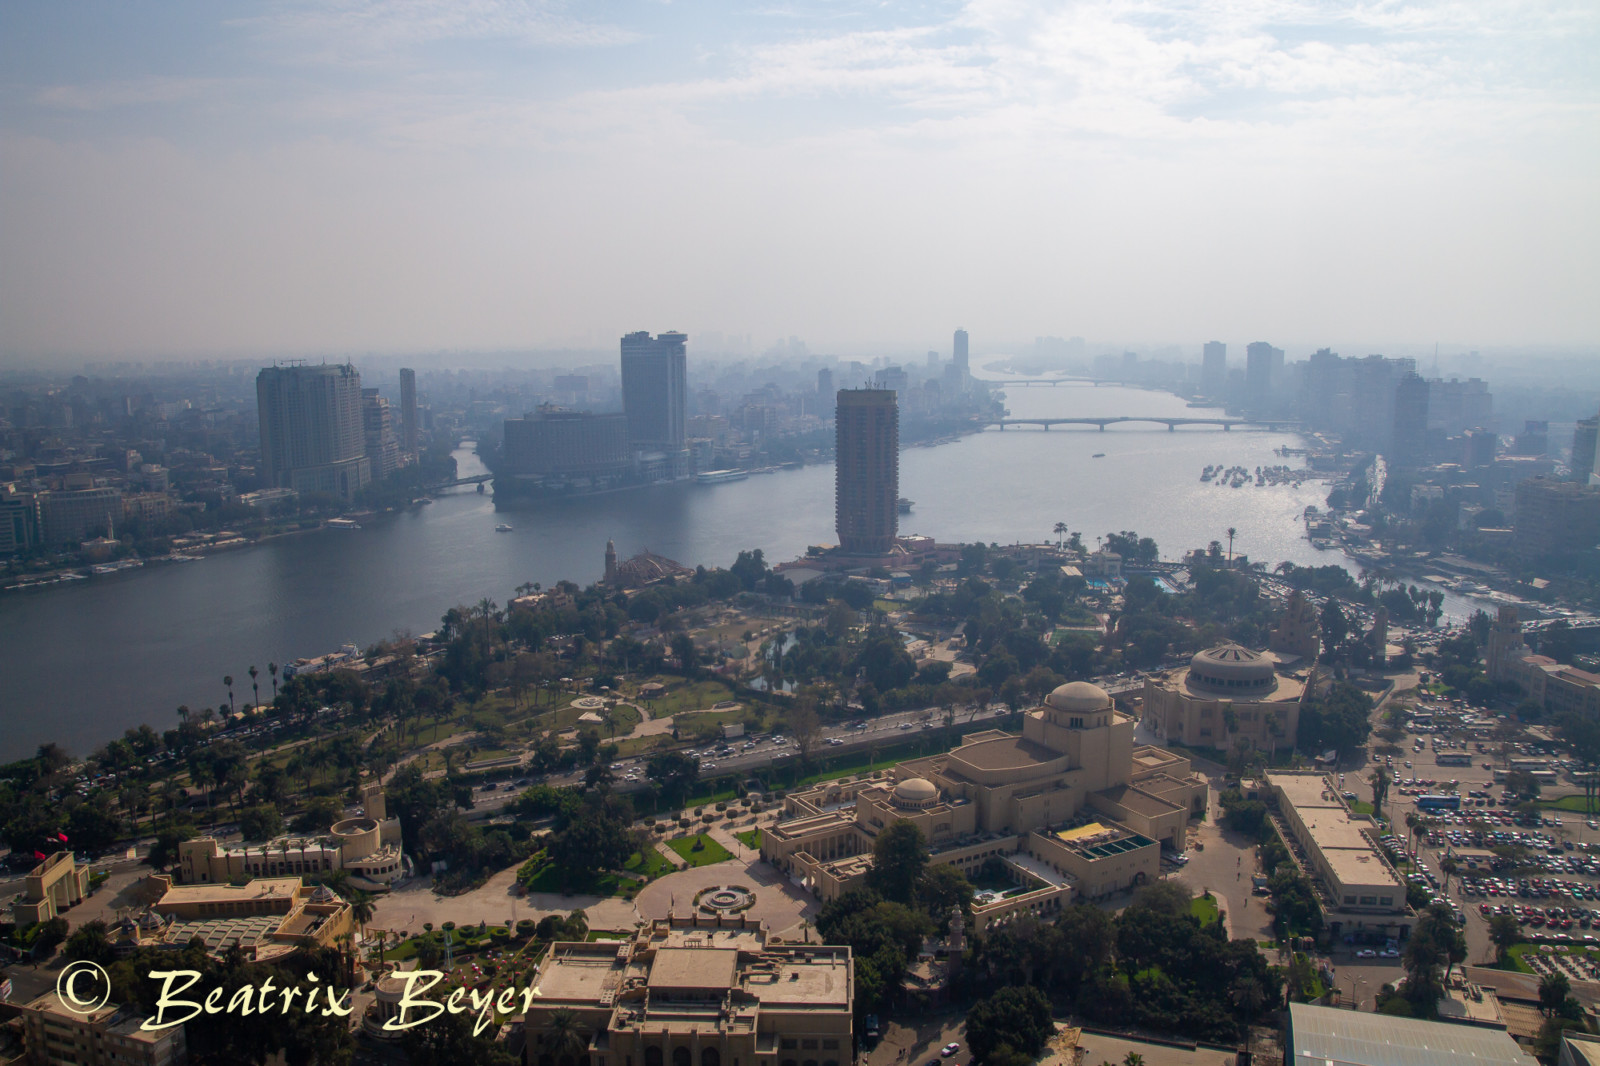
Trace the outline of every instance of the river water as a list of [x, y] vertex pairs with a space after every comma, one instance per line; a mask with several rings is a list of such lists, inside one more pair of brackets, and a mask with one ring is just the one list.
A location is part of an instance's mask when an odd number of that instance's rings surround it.
[[[370, 521], [358, 532], [328, 531], [280, 539], [186, 564], [165, 564], [0, 596], [0, 758], [15, 759], [54, 739], [80, 755], [141, 722], [169, 729], [180, 702], [194, 709], [226, 703], [223, 675], [233, 675], [236, 700], [250, 697], [248, 666], [257, 665], [267, 696], [266, 664], [328, 652], [349, 641], [364, 646], [397, 630], [429, 632], [451, 605], [508, 600], [521, 582], [594, 581], [602, 575], [604, 544], [612, 537], [622, 558], [646, 549], [690, 565], [728, 565], [742, 548], [761, 547], [770, 563], [795, 557], [812, 544], [833, 541], [833, 467], [810, 466], [713, 486], [680, 483], [496, 514], [491, 497], [467, 487], [442, 493], [434, 504]], [[1093, 547], [1096, 535], [1127, 529], [1155, 538], [1167, 559], [1238, 530], [1233, 549], [1261, 562], [1346, 563], [1338, 552], [1318, 552], [1307, 542], [1297, 519], [1307, 504], [1323, 505], [1326, 485], [1228, 488], [1198, 481], [1203, 466], [1299, 465], [1272, 452], [1298, 438], [1278, 432], [1131, 424], [1107, 428], [994, 429], [937, 447], [906, 447], [901, 456], [901, 494], [915, 501], [900, 530], [948, 541], [1053, 541], [1056, 522], [1065, 522]], [[1168, 394], [1117, 387], [1012, 387], [1006, 402], [1014, 417], [1137, 416], [1213, 416]], [[457, 452], [461, 476], [484, 472], [475, 455]]]

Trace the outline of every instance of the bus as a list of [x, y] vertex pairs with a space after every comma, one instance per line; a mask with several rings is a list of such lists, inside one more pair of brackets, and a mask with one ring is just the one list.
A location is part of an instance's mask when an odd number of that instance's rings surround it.
[[1460, 800], [1459, 796], [1433, 794], [1416, 797], [1416, 806], [1419, 811], [1460, 811]]

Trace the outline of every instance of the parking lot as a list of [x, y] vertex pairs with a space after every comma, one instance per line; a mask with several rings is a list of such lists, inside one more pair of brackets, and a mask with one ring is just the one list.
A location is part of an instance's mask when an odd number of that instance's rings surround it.
[[[1496, 952], [1488, 936], [1488, 920], [1498, 912], [1517, 917], [1525, 939], [1538, 946], [1600, 945], [1600, 821], [1575, 812], [1545, 809], [1532, 816], [1516, 811], [1520, 799], [1495, 780], [1495, 769], [1518, 759], [1537, 760], [1558, 777], [1540, 790], [1545, 797], [1577, 791], [1562, 775], [1567, 757], [1537, 731], [1502, 754], [1499, 743], [1472, 737], [1460, 722], [1489, 715], [1436, 699], [1418, 701], [1416, 714], [1393, 755], [1375, 741], [1372, 760], [1394, 774], [1384, 814], [1390, 817], [1393, 835], [1381, 841], [1401, 868], [1402, 876], [1451, 906], [1464, 926], [1471, 963], [1493, 961]], [[1345, 787], [1360, 789], [1362, 798], [1372, 797], [1364, 777], [1351, 774]], [[1412, 833], [1407, 816], [1426, 821], [1421, 832]], [[1456, 870], [1447, 880], [1441, 862], [1448, 855]], [[1458, 741], [1466, 735], [1465, 748], [1444, 740], [1447, 735]], [[1463, 749], [1469, 754], [1469, 765], [1458, 765]]]

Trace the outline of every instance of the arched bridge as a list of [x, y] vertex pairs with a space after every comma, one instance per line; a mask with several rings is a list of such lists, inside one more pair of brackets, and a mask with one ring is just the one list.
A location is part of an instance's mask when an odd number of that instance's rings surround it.
[[1159, 416], [1106, 416], [1096, 417], [1011, 418], [991, 421], [985, 424], [999, 426], [1002, 431], [1009, 426], [1039, 426], [1047, 430], [1056, 425], [1078, 425], [1095, 426], [1103, 432], [1108, 425], [1124, 423], [1148, 423], [1165, 425], [1170, 432], [1181, 426], [1197, 425], [1206, 426], [1220, 426], [1226, 431], [1237, 425], [1268, 429], [1297, 430], [1303, 425], [1299, 422], [1232, 418], [1169, 417]]

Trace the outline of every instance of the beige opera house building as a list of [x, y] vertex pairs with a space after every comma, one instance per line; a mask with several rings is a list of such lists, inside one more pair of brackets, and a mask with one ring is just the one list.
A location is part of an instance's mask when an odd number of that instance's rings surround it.
[[1021, 736], [997, 730], [973, 733], [950, 752], [908, 762], [855, 782], [828, 782], [786, 797], [783, 819], [762, 834], [761, 856], [825, 901], [863, 883], [877, 834], [899, 819], [915, 822], [928, 842], [932, 862], [955, 865], [971, 878], [983, 871], [1002, 874], [1012, 887], [980, 893], [973, 911], [973, 931], [1022, 915], [1043, 915], [1078, 901], [1100, 899], [1158, 877], [1161, 850], [1182, 851], [1188, 820], [1202, 809], [1206, 790], [1187, 760], [1162, 749], [1134, 744], [1135, 719], [1115, 709], [1110, 695], [1095, 685], [1077, 681], [1056, 688], [1039, 707], [1025, 713]]

